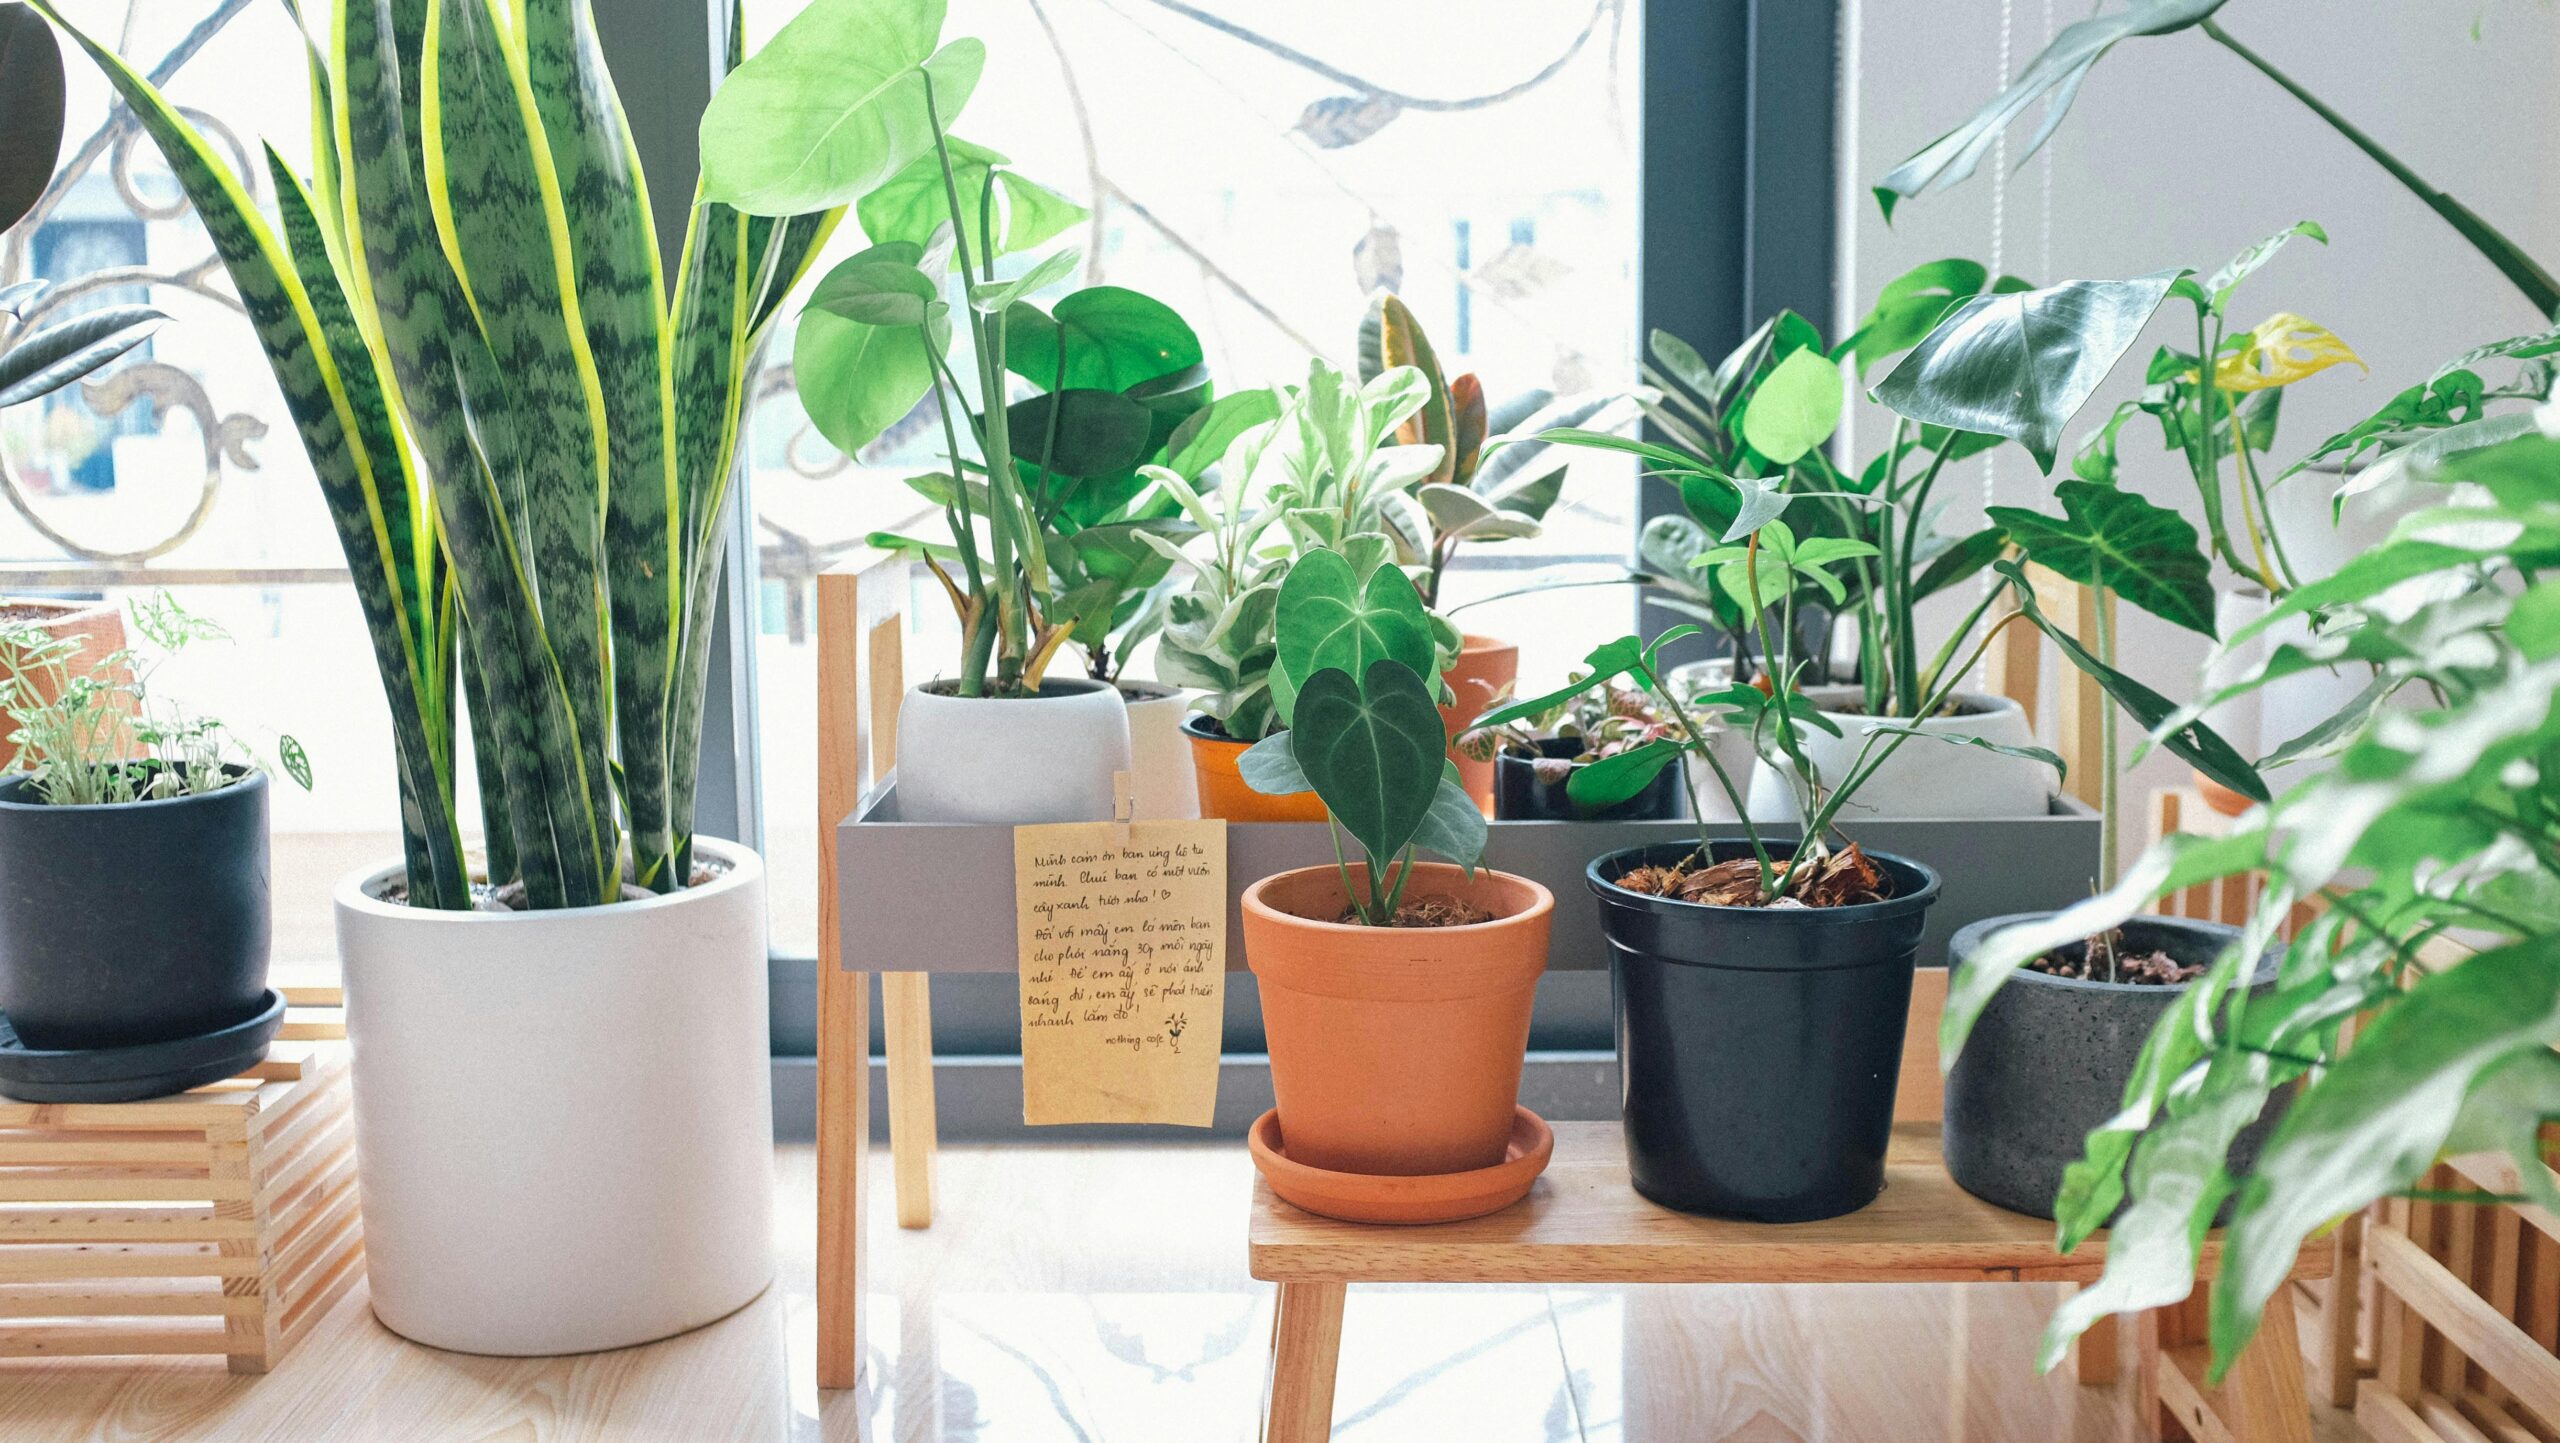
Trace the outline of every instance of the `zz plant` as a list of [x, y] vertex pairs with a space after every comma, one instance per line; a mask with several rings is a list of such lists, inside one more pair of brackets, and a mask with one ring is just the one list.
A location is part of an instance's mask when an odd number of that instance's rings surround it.
[[[770, 219], [698, 197], [674, 277], [660, 263], [650, 195], [584, 0], [337, 0], [307, 58], [317, 152], [307, 180], [266, 149], [277, 216], [258, 210], [252, 187], [144, 76], [35, 0], [89, 54], [165, 157], [207, 228], [263, 344], [336, 523], [391, 708], [411, 905], [467, 909], [472, 892], [455, 805], [459, 705], [467, 695], [486, 820], [489, 880], [521, 879], [532, 908], [605, 904], [632, 886], [671, 892], [689, 881], [702, 706], [744, 401], [762, 333], [837, 215], [824, 205]], [[877, 126], [860, 140], [882, 168], [902, 166], [921, 143], [912, 131]]]

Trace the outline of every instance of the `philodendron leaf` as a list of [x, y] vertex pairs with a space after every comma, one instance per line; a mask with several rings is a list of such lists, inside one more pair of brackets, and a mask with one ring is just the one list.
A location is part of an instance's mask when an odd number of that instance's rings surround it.
[[2221, 312], [2240, 283], [2265, 264], [2295, 236], [2305, 236], [2326, 246], [2328, 237], [2324, 229], [2314, 221], [2303, 220], [2256, 243], [2212, 274], [2201, 286], [2210, 309], [2216, 313]]
[[[815, 0], [722, 81], [700, 121], [701, 198], [753, 215], [790, 216], [851, 203], [868, 194], [933, 149], [935, 116], [946, 127], [958, 116], [977, 83], [986, 56], [983, 43], [966, 37], [935, 50], [946, 8], [940, 0]], [[926, 106], [929, 75], [933, 113]]]
[[[2182, 708], [2136, 680], [2104, 664], [2071, 633], [2052, 624], [2036, 604], [2032, 587], [2015, 561], [1995, 561], [1993, 569], [2010, 581], [2018, 605], [2029, 621], [2054, 640], [2067, 659], [2092, 678], [2147, 731], [2155, 732]], [[2254, 768], [2230, 744], [2200, 720], [2189, 720], [2160, 738], [2165, 747], [2213, 780], [2258, 803], [2270, 800], [2266, 785]]]
[[1427, 613], [1410, 579], [1397, 566], [1374, 566], [1364, 583], [1352, 561], [1335, 551], [1319, 549], [1301, 556], [1291, 567], [1280, 588], [1275, 683], [1284, 722], [1294, 725], [1295, 695], [1309, 679], [1329, 668], [1364, 677], [1378, 660], [1393, 659], [1418, 675], [1435, 674], [1437, 653]]
[[2069, 480], [2053, 488], [2067, 515], [2057, 519], [2019, 508], [1991, 506], [1986, 513], [2024, 553], [2027, 559], [2079, 584], [2111, 591], [2147, 612], [2210, 638], [2215, 635], [2210, 563], [2201, 550], [2197, 532], [2182, 516], [2132, 493], [2091, 482]]
[[2050, 471], [2063, 429], [2128, 349], [2184, 271], [2165, 270], [2125, 280], [2075, 281], [2041, 289], [1976, 297], [1953, 310], [1872, 392], [1873, 399], [1914, 420], [1957, 430], [1998, 435], [2019, 441]]
[[1912, 597], [1915, 601], [1925, 599], [1976, 574], [2002, 554], [2008, 543], [2007, 532], [1994, 525], [1955, 541], [1929, 562], [1914, 584]]
[[2064, 118], [2087, 71], [2116, 43], [2130, 37], [2164, 34], [2192, 26], [2216, 12], [2225, 0], [2132, 0], [2125, 7], [2064, 27], [2017, 78], [1969, 119], [1907, 159], [1875, 184], [1874, 193], [1889, 222], [1898, 199], [1950, 187], [1969, 177], [1983, 157], [1995, 148], [2003, 132], [2040, 98], [2050, 96], [2042, 126], [2014, 158], [2018, 164], [2033, 154]]
[[1745, 442], [1776, 466], [1789, 466], [1830, 439], [1839, 424], [1844, 398], [1840, 367], [1816, 350], [1804, 349], [1789, 353], [1750, 395], [1740, 425]]
[[1421, 675], [1400, 661], [1382, 658], [1370, 666], [1357, 686], [1346, 671], [1329, 667], [1310, 676], [1298, 690], [1291, 751], [1332, 818], [1354, 837], [1381, 869], [1404, 851], [1421, 826], [1442, 780], [1447, 742], [1435, 701]]
[[1567, 782], [1567, 796], [1578, 807], [1594, 812], [1627, 801], [1645, 789], [1661, 771], [1678, 761], [1683, 749], [1678, 742], [1659, 738], [1634, 749], [1596, 760], [1575, 768]]
[[1455, 764], [1444, 759], [1442, 777], [1422, 822], [1413, 835], [1413, 844], [1461, 866], [1471, 875], [1482, 854], [1487, 836], [1486, 818], [1477, 802], [1461, 782]]
[[1238, 774], [1252, 790], [1265, 795], [1293, 795], [1313, 790], [1313, 785], [1299, 765], [1292, 750], [1291, 731], [1280, 731], [1266, 737], [1245, 750], [1238, 758]]
[[834, 267], [813, 290], [806, 307], [872, 326], [919, 326], [946, 308], [935, 282], [904, 257], [904, 248], [875, 247]]
[[37, 203], [53, 176], [63, 137], [66, 100], [65, 71], [51, 25], [26, 5], [0, 3], [0, 231], [15, 225]]

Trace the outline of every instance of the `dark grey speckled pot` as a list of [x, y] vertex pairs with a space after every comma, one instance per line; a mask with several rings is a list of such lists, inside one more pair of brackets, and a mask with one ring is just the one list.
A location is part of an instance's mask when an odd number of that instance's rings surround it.
[[[2123, 1092], [2153, 1027], [2184, 987], [2137, 986], [2061, 978], [2021, 968], [1987, 1006], [1946, 1079], [1943, 1130], [1944, 1157], [1951, 1176], [1969, 1192], [2009, 1210], [2050, 1219], [2066, 1167], [2083, 1156], [2085, 1135], [2121, 1110]], [[2197, 920], [2145, 915], [2123, 927], [2131, 950], [2163, 950], [2182, 963], [2210, 963], [2240, 934], [2233, 926]], [[1983, 919], [1958, 930], [1949, 945], [1950, 964], [1961, 964], [1991, 932], [2050, 914], [2017, 914]], [[2284, 1107], [2282, 1093], [2236, 1141], [2231, 1156], [2236, 1170], [2250, 1164]], [[2261, 958], [2251, 995], [2272, 990], [2283, 949], [2278, 943]]]

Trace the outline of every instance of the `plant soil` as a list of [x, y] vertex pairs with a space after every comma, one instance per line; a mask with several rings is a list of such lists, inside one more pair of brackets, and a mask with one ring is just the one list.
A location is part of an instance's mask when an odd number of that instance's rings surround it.
[[[2096, 938], [2043, 955], [2024, 964], [2030, 970], [2057, 977], [2138, 986], [2182, 986], [2207, 972], [2205, 964], [2181, 964], [2167, 953], [2156, 950], [2135, 956], [2124, 951], [2122, 933], [2109, 933], [2105, 939]], [[2101, 940], [2114, 945], [2117, 966], [2111, 976], [2106, 965]]]
[[1824, 908], [1882, 902], [1891, 895], [1891, 882], [1854, 844], [1818, 859], [1790, 884], [1788, 896], [1763, 897], [1759, 865], [1755, 858], [1740, 858], [1704, 867], [1694, 867], [1694, 857], [1675, 867], [1639, 867], [1619, 877], [1614, 884], [1628, 891], [1714, 906], [1789, 908]]
[[[1389, 924], [1394, 927], [1430, 928], [1476, 925], [1496, 920], [1491, 912], [1454, 898], [1425, 897], [1402, 900]], [[1339, 924], [1359, 924], [1361, 919], [1357, 909], [1347, 907], [1334, 921]]]
[[23, 603], [0, 604], [0, 625], [30, 622], [42, 622], [72, 614], [73, 608]]

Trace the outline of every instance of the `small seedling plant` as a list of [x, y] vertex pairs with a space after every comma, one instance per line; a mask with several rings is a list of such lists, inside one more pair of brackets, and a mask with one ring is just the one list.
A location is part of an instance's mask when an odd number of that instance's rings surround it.
[[[164, 591], [130, 606], [131, 623], [159, 652], [157, 659], [136, 648], [120, 649], [85, 667], [75, 667], [83, 644], [76, 638], [55, 637], [31, 623], [0, 629], [0, 718], [32, 779], [30, 794], [44, 805], [114, 805], [201, 795], [228, 787], [263, 769], [256, 757], [219, 721], [185, 711], [154, 693], [151, 679], [168, 658], [197, 643], [230, 640], [219, 624], [188, 612]], [[278, 765], [307, 791], [312, 786], [308, 757], [293, 737], [278, 739]]]
[[[1245, 782], [1261, 793], [1283, 795], [1314, 791], [1324, 804], [1349, 916], [1364, 926], [1393, 926], [1419, 851], [1433, 852], [1473, 874], [1487, 838], [1484, 816], [1458, 779], [1437, 705], [1439, 653], [1433, 623], [1411, 578], [1392, 562], [1393, 544], [1381, 534], [1363, 533], [1299, 556], [1279, 588], [1272, 692], [1283, 728], [1248, 749], [1238, 763]], [[1366, 885], [1354, 875], [1344, 842], [1346, 832], [1366, 863]]]

